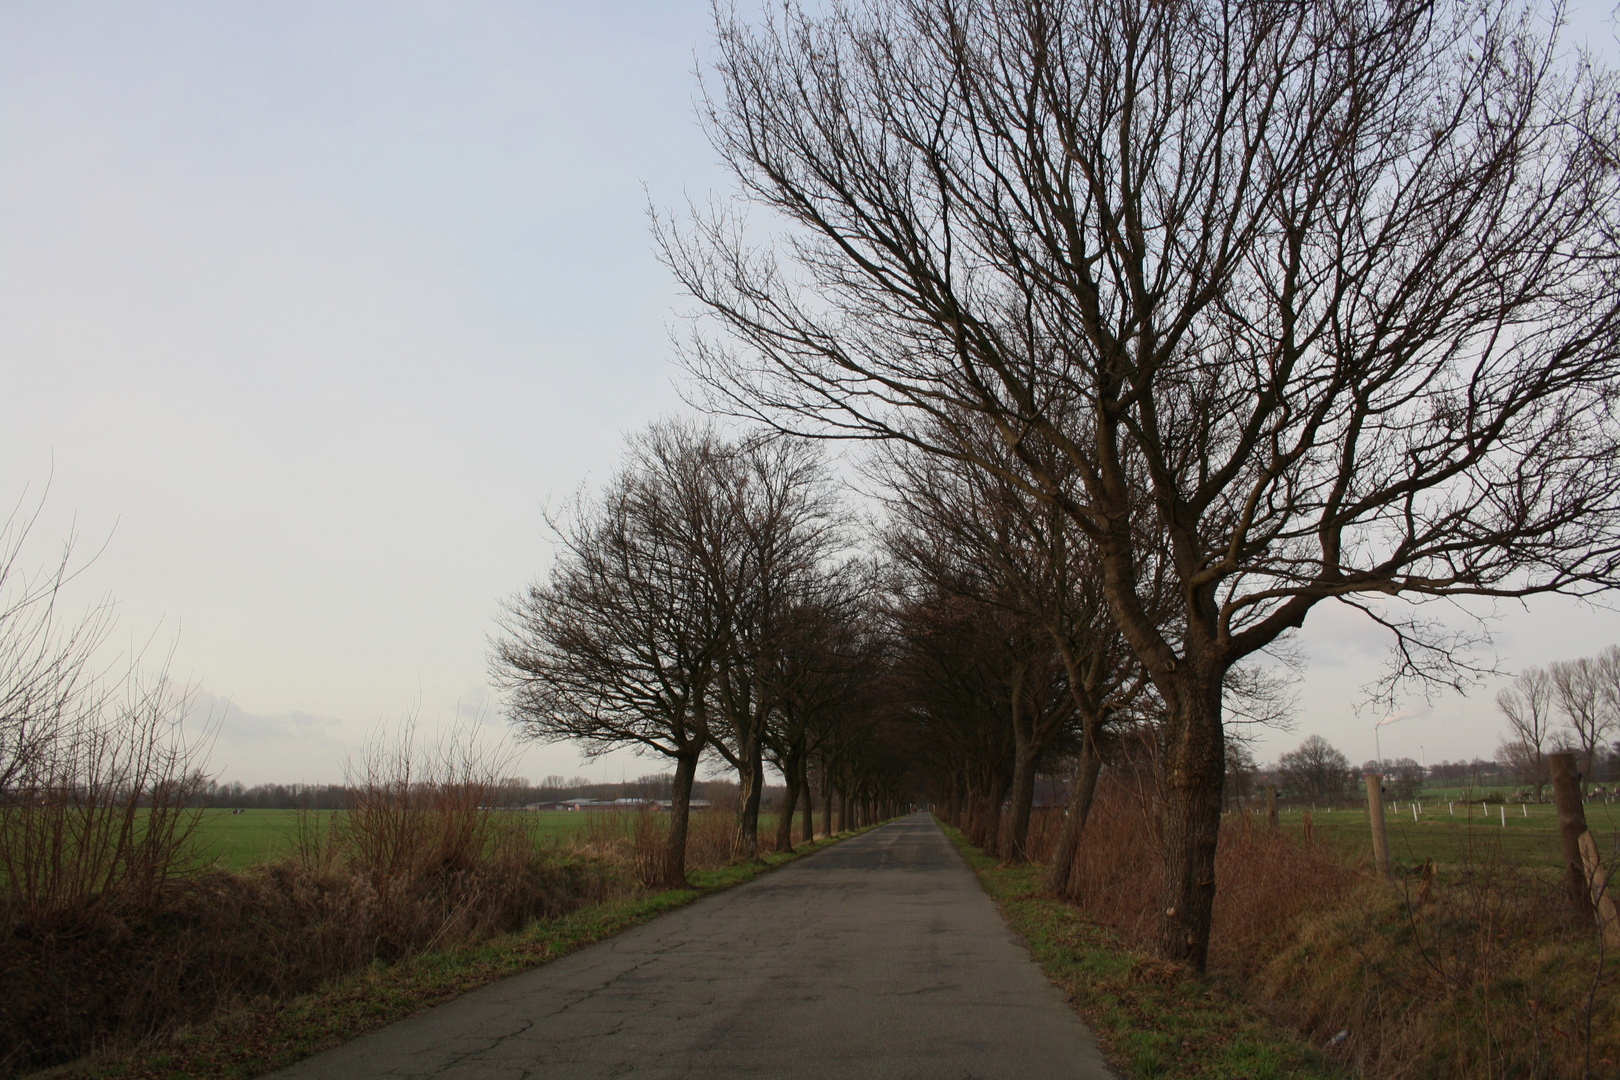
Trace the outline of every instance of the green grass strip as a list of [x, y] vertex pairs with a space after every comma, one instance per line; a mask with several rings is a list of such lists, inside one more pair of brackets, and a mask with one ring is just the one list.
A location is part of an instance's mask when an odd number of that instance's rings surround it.
[[99, 1054], [34, 1075], [35, 1079], [70, 1080], [244, 1080], [278, 1070], [486, 985], [549, 962], [634, 927], [705, 896], [743, 884], [771, 870], [866, 830], [861, 828], [798, 846], [791, 854], [765, 854], [759, 862], [688, 873], [690, 888], [664, 891], [588, 906], [556, 919], [539, 921], [516, 933], [387, 964], [378, 963], [310, 993], [284, 1002], [254, 1002], [191, 1030], [178, 1032], [158, 1044]]
[[1072, 906], [1042, 894], [1040, 864], [1005, 867], [969, 843], [960, 832], [945, 825], [946, 834], [972, 867], [986, 893], [996, 902], [1009, 928], [1024, 941], [1035, 959], [1093, 1030], [1119, 1072], [1135, 1080], [1336, 1080], [1351, 1075], [1239, 997], [1234, 988], [1215, 977], [1203, 978], [1127, 947], [1115, 933], [1088, 920]]

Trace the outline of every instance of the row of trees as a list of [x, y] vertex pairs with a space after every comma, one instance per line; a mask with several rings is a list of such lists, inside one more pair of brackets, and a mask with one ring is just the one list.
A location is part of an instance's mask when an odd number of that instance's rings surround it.
[[[1201, 967], [1206, 955], [1233, 675], [1279, 645], [1325, 600], [1357, 606], [1396, 635], [1394, 678], [1467, 679], [1465, 640], [1391, 600], [1606, 590], [1620, 581], [1620, 431], [1609, 407], [1620, 370], [1620, 107], [1611, 76], [1594, 65], [1564, 66], [1542, 23], [1509, 1], [1309, 0], [1265, 5], [1229, 0], [907, 0], [809, 9], [791, 2], [762, 24], [721, 8], [714, 73], [701, 102], [708, 133], [748, 199], [784, 226], [774, 243], [730, 216], [730, 204], [659, 228], [665, 257], [701, 315], [684, 356], [715, 408], [809, 435], [877, 439], [905, 448], [919, 477], [947, 474], [967, 491], [1013, 488], [1080, 549], [1076, 597], [1096, 597], [1102, 636], [1080, 650], [1111, 695], [1151, 694], [1158, 714], [1154, 754], [1162, 792], [1161, 953]], [[1031, 667], [1015, 710], [1025, 749], [1046, 738], [1040, 694], [1080, 711], [1082, 678], [1044, 678]], [[1094, 624], [1067, 612], [1046, 634]]]
[[[1201, 968], [1207, 953], [1229, 723], [1284, 709], [1276, 656], [1318, 603], [1346, 603], [1392, 631], [1391, 680], [1467, 681], [1470, 638], [1421, 615], [1429, 599], [1593, 592], [1620, 585], [1620, 431], [1610, 406], [1620, 376], [1620, 103], [1611, 75], [1592, 64], [1565, 66], [1546, 26], [1510, 0], [1296, 0], [1268, 5], [1226, 0], [874, 0], [820, 10], [790, 2], [761, 24], [720, 8], [714, 68], [700, 102], [708, 133], [744, 197], [783, 226], [775, 241], [731, 215], [732, 202], [657, 226], [663, 256], [698, 308], [684, 358], [714, 409], [803, 436], [875, 440], [892, 503], [883, 620], [844, 620], [847, 572], [804, 571], [811, 602], [743, 600], [725, 560], [758, 561], [748, 527], [734, 549], [687, 516], [681, 479], [648, 443], [643, 468], [570, 529], [559, 576], [510, 614], [511, 639], [565, 641], [576, 595], [654, 574], [704, 583], [668, 645], [637, 660], [649, 686], [632, 702], [606, 702], [609, 664], [569, 674], [563, 650], [502, 648], [518, 712], [566, 733], [568, 717], [630, 717], [623, 731], [685, 764], [712, 745], [746, 774], [767, 738], [795, 623], [751, 613], [802, 609], [848, 636], [815, 671], [854, 672], [881, 622], [894, 646], [894, 678], [869, 703], [869, 731], [897, 731], [941, 799], [993, 809], [1012, 791], [1007, 853], [1015, 857], [1031, 763], [1061, 747], [1077, 761], [1076, 791], [1110, 754], [1152, 767], [1161, 812], [1160, 952]], [[789, 460], [793, 444], [759, 440], [713, 458]], [[680, 542], [655, 541], [636, 515], [659, 498]], [[1082, 840], [1084, 796], [1072, 800], [1064, 845]], [[597, 569], [594, 547], [621, 553]]]
[[789, 844], [795, 808], [810, 825], [812, 782], [819, 782], [825, 814], [834, 798], [866, 808], [898, 799], [898, 788], [879, 748], [873, 680], [882, 653], [863, 599], [871, 568], [850, 554], [847, 517], [823, 460], [802, 441], [762, 436], [727, 439], [710, 427], [673, 422], [654, 425], [631, 441], [624, 464], [597, 494], [581, 493], [570, 512], [552, 520], [559, 551], [548, 578], [507, 604], [495, 646], [494, 672], [516, 721], [533, 737], [574, 740], [591, 751], [633, 746], [668, 757], [675, 768], [664, 880], [684, 882], [688, 809], [697, 769], [706, 756], [720, 757], [735, 770], [739, 787], [734, 856], [755, 857], [767, 761], [785, 778], [788, 793], [778, 821], [778, 843]]
[[1498, 708], [1507, 721], [1507, 730], [1497, 756], [1514, 770], [1521, 782], [1534, 786], [1538, 802], [1550, 777], [1547, 753], [1574, 750], [1579, 756], [1583, 778], [1595, 777], [1599, 756], [1620, 729], [1620, 646], [1610, 646], [1595, 656], [1527, 668], [1496, 696]]
[[[1416, 798], [1426, 778], [1432, 775], [1438, 780], [1454, 775], [1467, 783], [1472, 779], [1466, 765], [1454, 767], [1447, 763], [1432, 770], [1409, 758], [1367, 760], [1356, 770], [1345, 755], [1320, 735], [1311, 735], [1297, 748], [1280, 756], [1271, 774], [1283, 795], [1296, 799], [1330, 803], [1358, 792], [1361, 775], [1372, 771], [1382, 777], [1386, 791], [1398, 799]], [[1232, 786], [1232, 770], [1229, 763], [1229, 792]], [[1254, 767], [1251, 758], [1248, 766], [1252, 774]], [[1245, 752], [1236, 755], [1240, 760], [1247, 756]]]

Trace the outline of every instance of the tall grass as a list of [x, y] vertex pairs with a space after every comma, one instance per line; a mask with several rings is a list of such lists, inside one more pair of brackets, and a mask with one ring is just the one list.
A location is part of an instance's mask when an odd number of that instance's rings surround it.
[[[592, 812], [581, 842], [581, 849], [623, 865], [632, 866], [637, 879], [645, 888], [657, 887], [663, 879], [664, 846], [670, 823], [668, 814], [660, 810], [643, 809], [631, 811]], [[685, 868], [689, 871], [718, 869], [733, 862], [732, 848], [735, 826], [735, 807], [723, 801], [706, 810], [692, 812], [689, 818]], [[761, 828], [758, 852], [763, 855], [776, 850], [775, 830]], [[801, 830], [794, 834], [803, 839]]]
[[494, 774], [465, 741], [419, 751], [409, 735], [375, 741], [350, 779], [350, 811], [305, 818], [293, 854], [239, 874], [201, 864], [188, 854], [186, 801], [199, 784], [184, 748], [167, 739], [159, 704], [172, 699], [153, 697], [144, 711], [114, 713], [124, 726], [65, 727], [63, 745], [39, 762], [61, 762], [30, 787], [13, 789], [0, 813], [6, 871], [0, 911], [0, 1073], [8, 1075], [73, 1058], [105, 1044], [153, 1037], [245, 1002], [262, 1007], [368, 965], [519, 928], [532, 919], [559, 915], [593, 900], [635, 890], [633, 876], [614, 860], [535, 844], [512, 818], [485, 810]]
[[[1219, 841], [1210, 969], [1366, 1075], [1392, 1080], [1582, 1077], [1589, 1049], [1595, 1075], [1612, 1075], [1620, 1058], [1620, 997], [1612, 959], [1605, 964], [1594, 927], [1567, 914], [1559, 881], [1551, 874], [1520, 870], [1505, 859], [1489, 833], [1466, 845], [1453, 865], [1424, 864], [1392, 885], [1333, 849], [1267, 829], [1246, 814], [1224, 822]], [[1117, 930], [1146, 950], [1152, 942], [1160, 877], [1157, 814], [1151, 784], [1115, 775], [1098, 792], [1068, 897], [1090, 917]], [[1038, 858], [1051, 853], [1057, 814], [1031, 831]]]

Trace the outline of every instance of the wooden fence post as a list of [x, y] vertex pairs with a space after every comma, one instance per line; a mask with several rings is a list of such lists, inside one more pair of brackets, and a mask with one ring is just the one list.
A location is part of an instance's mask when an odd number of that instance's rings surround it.
[[1266, 802], [1268, 827], [1273, 831], [1277, 830], [1279, 825], [1276, 787], [1273, 785], [1266, 785]]
[[1565, 752], [1548, 755], [1560, 828], [1561, 847], [1565, 863], [1565, 881], [1567, 898], [1573, 910], [1580, 916], [1590, 918], [1594, 913], [1579, 839], [1587, 830], [1574, 754]]
[[1604, 873], [1594, 837], [1588, 830], [1579, 837], [1579, 846], [1583, 861], [1583, 868], [1589, 891], [1590, 900], [1606, 947], [1613, 948], [1620, 947], [1620, 919], [1608, 888], [1609, 881]]
[[1374, 770], [1363, 774], [1367, 786], [1368, 808], [1371, 825], [1375, 863], [1378, 873], [1386, 879], [1391, 879], [1391, 873], [1382, 797], [1383, 793], [1380, 774]]
[[1560, 834], [1566, 865], [1566, 887], [1571, 904], [1578, 914], [1594, 918], [1608, 947], [1620, 947], [1620, 918], [1608, 889], [1609, 882], [1603, 870], [1595, 839], [1586, 826], [1579, 775], [1576, 770], [1574, 753], [1549, 754], [1556, 803], [1559, 812]]

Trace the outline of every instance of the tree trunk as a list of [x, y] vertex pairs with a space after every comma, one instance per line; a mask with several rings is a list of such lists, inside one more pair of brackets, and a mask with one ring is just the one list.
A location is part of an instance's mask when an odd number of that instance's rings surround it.
[[978, 845], [989, 855], [1000, 857], [999, 838], [1002, 809], [1008, 786], [1009, 778], [998, 769], [992, 780], [992, 786], [984, 805], [983, 819], [979, 827], [981, 835]]
[[1052, 896], [1063, 897], [1069, 893], [1075, 859], [1094, 798], [1102, 761], [1093, 733], [1088, 729], [1083, 740], [1082, 751], [1077, 764], [1062, 829], [1047, 871], [1045, 887]]
[[847, 831], [850, 811], [848, 791], [840, 786], [837, 791], [838, 806], [837, 813], [837, 831], [841, 833]]
[[690, 801], [699, 755], [695, 752], [678, 758], [671, 793], [671, 822], [666, 844], [663, 884], [670, 888], [685, 887], [685, 863], [690, 811]]
[[822, 780], [822, 832], [824, 836], [831, 836], [833, 832], [834, 788], [830, 772], [823, 765]]
[[1569, 904], [1578, 916], [1589, 920], [1593, 914], [1591, 896], [1579, 843], [1580, 836], [1587, 831], [1579, 775], [1576, 771], [1574, 753], [1561, 752], [1548, 755], [1553, 781], [1555, 800], [1559, 817], [1561, 844], [1565, 862], [1565, 881]]
[[971, 844], [983, 848], [985, 839], [983, 828], [988, 812], [988, 796], [981, 793], [976, 777], [970, 777], [967, 783], [964, 798], [964, 833]]
[[739, 771], [740, 785], [737, 822], [732, 849], [732, 859], [742, 861], [754, 861], [758, 856], [758, 819], [763, 788], [763, 746], [756, 739], [744, 759], [748, 767]]
[[784, 773], [787, 784], [783, 805], [778, 817], [775, 841], [775, 849], [779, 852], [789, 852], [793, 850], [792, 830], [794, 813], [799, 795], [798, 770], [790, 766]]
[[1215, 884], [1215, 863], [1224, 776], [1224, 738], [1221, 723], [1221, 675], [1217, 672], [1188, 670], [1180, 676], [1179, 698], [1168, 718], [1164, 769], [1165, 799], [1162, 820], [1163, 875], [1157, 944], [1163, 959], [1188, 965], [1200, 973], [1206, 968]]
[[1005, 820], [1000, 848], [1003, 861], [1012, 864], [1026, 862], [1028, 857], [1026, 849], [1031, 816], [1036, 774], [1036, 761], [1040, 750], [1033, 740], [1033, 731], [1016, 730], [1017, 743], [1014, 773], [1010, 792], [1011, 800], [1010, 812]]
[[799, 763], [800, 784], [803, 800], [803, 839], [806, 844], [815, 840], [812, 789], [809, 781], [807, 760], [802, 757]]

